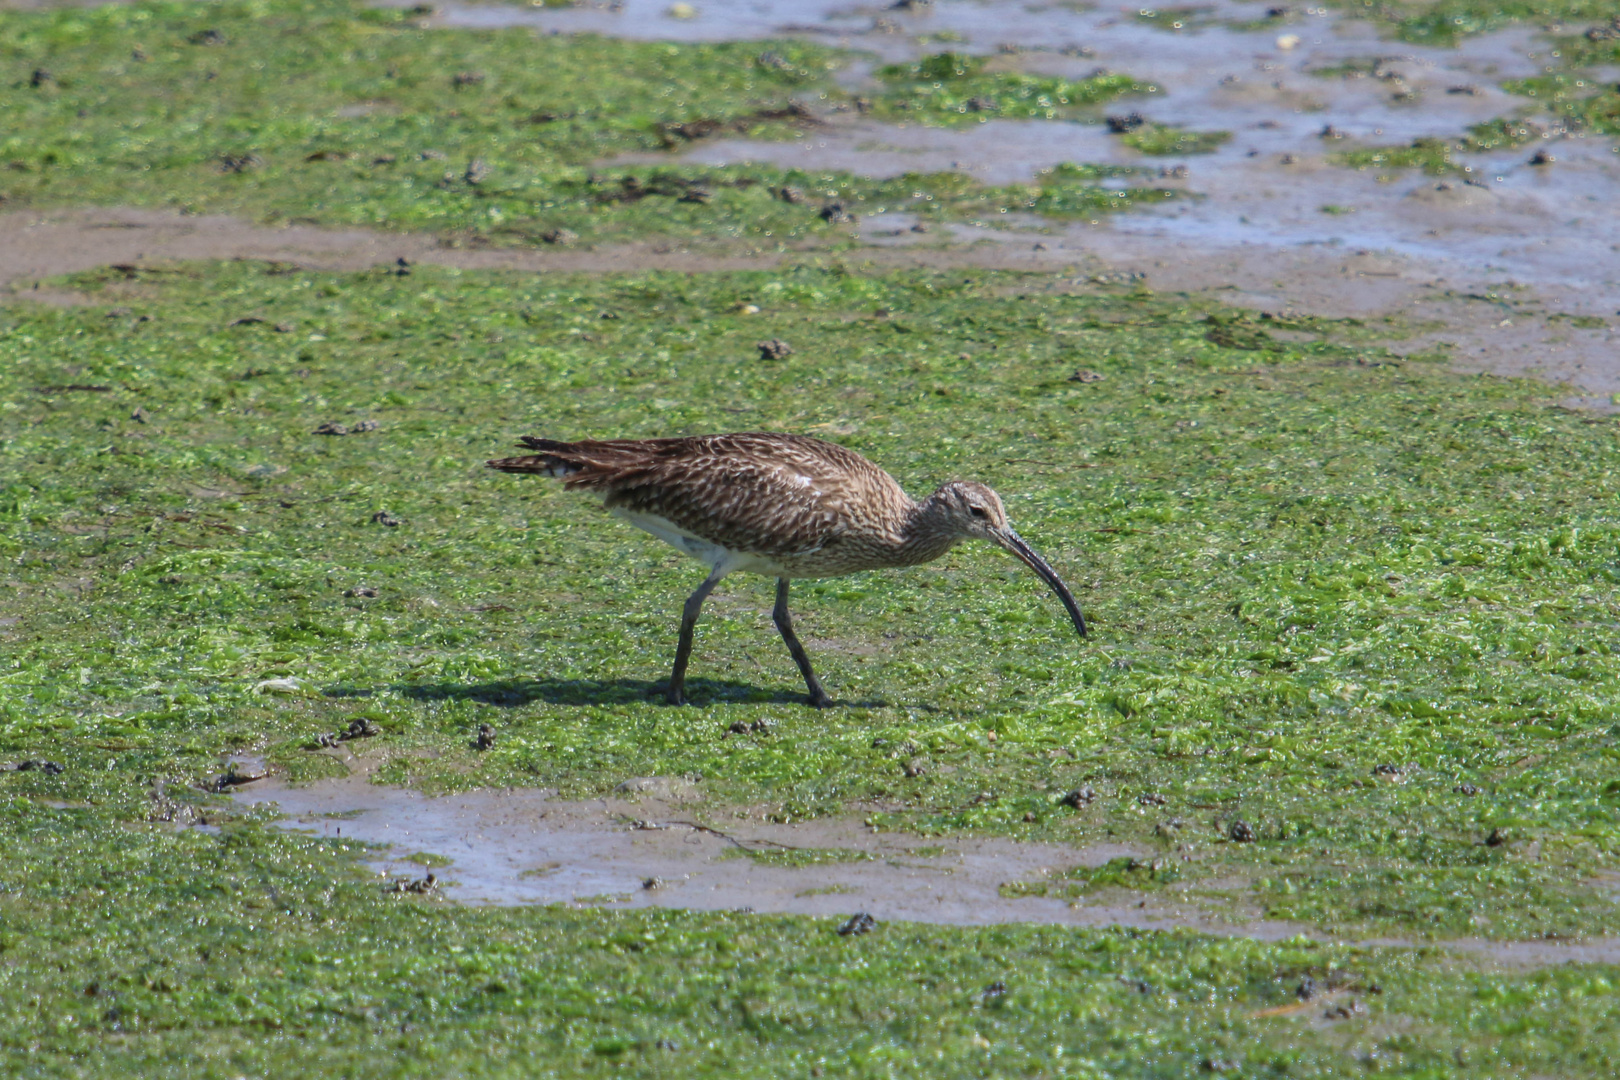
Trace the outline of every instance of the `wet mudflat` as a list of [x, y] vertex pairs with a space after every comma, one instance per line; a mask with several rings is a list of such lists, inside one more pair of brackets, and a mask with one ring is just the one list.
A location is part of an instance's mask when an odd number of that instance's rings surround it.
[[[364, 13], [332, 4], [153, 6], [10, 36], [6, 105], [39, 135], [7, 145], [0, 241], [4, 453], [0, 798], [9, 860], [0, 873], [0, 1044], [37, 1072], [507, 1074], [853, 1075], [1607, 1075], [1616, 1052], [1612, 420], [1562, 401], [1615, 391], [1610, 220], [1578, 210], [1613, 190], [1601, 104], [1529, 79], [1609, 78], [1582, 24], [1506, 24], [1451, 46], [1417, 25], [1239, 5], [1156, 12], [943, 2], [905, 8], [698, 4], [689, 20], [647, 6]], [[691, 568], [547, 487], [494, 481], [477, 466], [519, 433], [647, 434], [748, 427], [811, 431], [855, 445], [919, 492], [956, 474], [986, 479], [1079, 589], [1096, 636], [1078, 651], [1026, 579], [988, 553], [806, 589], [802, 628], [840, 707], [805, 710], [757, 589], [730, 581], [701, 627], [691, 710], [653, 700]], [[129, 139], [129, 117], [161, 82], [180, 122]], [[1533, 102], [1534, 132], [1489, 146], [1485, 127]], [[1570, 387], [1450, 376], [1448, 366], [1543, 375]], [[258, 62], [276, 87], [277, 124], [259, 110]], [[790, 356], [759, 360], [763, 339], [791, 341]]]

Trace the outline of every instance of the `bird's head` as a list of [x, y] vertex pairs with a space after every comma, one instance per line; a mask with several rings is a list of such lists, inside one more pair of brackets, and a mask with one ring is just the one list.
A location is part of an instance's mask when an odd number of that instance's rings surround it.
[[1047, 583], [1065, 606], [1078, 633], [1084, 638], [1087, 632], [1083, 617], [1070, 591], [1057, 574], [1010, 526], [1002, 501], [990, 487], [973, 481], [952, 481], [942, 486], [929, 497], [927, 504], [937, 524], [955, 538], [987, 540], [1015, 555]]

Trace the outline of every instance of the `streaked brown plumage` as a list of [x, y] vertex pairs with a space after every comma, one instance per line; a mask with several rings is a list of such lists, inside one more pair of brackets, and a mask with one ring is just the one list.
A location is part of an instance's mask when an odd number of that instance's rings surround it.
[[1009, 526], [999, 497], [986, 486], [966, 480], [947, 483], [921, 502], [911, 499], [888, 473], [855, 452], [811, 437], [773, 433], [740, 433], [679, 438], [566, 442], [524, 436], [521, 445], [537, 453], [488, 461], [489, 467], [512, 473], [536, 473], [562, 478], [566, 487], [600, 492], [607, 509], [709, 565], [712, 573], [686, 603], [668, 698], [674, 704], [684, 703], [684, 675], [702, 602], [723, 577], [738, 570], [769, 574], [778, 579], [775, 621], [804, 676], [812, 705], [830, 705], [792, 628], [786, 604], [790, 579], [838, 576], [866, 570], [915, 565], [938, 558], [964, 539], [986, 539], [1014, 553], [1053, 587], [1083, 637], [1085, 621], [1066, 586]]

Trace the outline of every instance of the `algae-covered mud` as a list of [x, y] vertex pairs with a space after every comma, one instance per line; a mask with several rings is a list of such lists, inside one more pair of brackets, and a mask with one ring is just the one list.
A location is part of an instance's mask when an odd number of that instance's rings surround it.
[[[310, 836], [271, 829], [200, 790], [256, 783], [223, 755], [255, 749], [277, 774], [305, 781], [347, 770], [320, 745], [336, 741], [376, 764], [375, 780], [446, 791], [518, 784], [585, 798], [647, 776], [682, 794], [680, 818], [724, 833], [853, 812], [868, 830], [1007, 837], [1125, 851], [1106, 873], [1058, 861], [1003, 883], [1008, 902], [1181, 903], [1239, 929], [1247, 911], [1331, 936], [1583, 939], [1613, 926], [1612, 694], [1613, 424], [1547, 407], [1542, 386], [1455, 376], [1364, 343], [1399, 329], [1301, 317], [1260, 319], [1157, 295], [1044, 276], [825, 269], [568, 279], [435, 271], [316, 274], [280, 264], [176, 264], [160, 272], [105, 271], [66, 281], [90, 306], [6, 310], [6, 756], [5, 1041], [47, 1071], [135, 1060], [203, 1070], [327, 1062], [363, 1072], [463, 1063], [548, 1051], [562, 1076], [619, 1062], [762, 1075], [788, 1054], [860, 1075], [1139, 1069], [1184, 1076], [1208, 1059], [1337, 1076], [1372, 1060], [1491, 1076], [1508, 1067], [1597, 1076], [1612, 1033], [1604, 967], [1476, 974], [1452, 952], [1372, 951], [1073, 928], [972, 930], [891, 925], [840, 937], [834, 921], [643, 912], [481, 911], [356, 879], [341, 818]], [[696, 567], [547, 485], [488, 474], [478, 463], [520, 433], [637, 435], [732, 427], [816, 431], [873, 455], [914, 490], [963, 474], [997, 485], [1021, 527], [1082, 590], [1095, 637], [1079, 644], [1032, 581], [993, 551], [966, 549], [933, 566], [804, 587], [798, 619], [839, 707], [810, 711], [769, 628], [766, 583], [730, 582], [703, 622], [687, 710], [657, 703], [676, 613]], [[420, 860], [454, 894], [457, 851], [397, 849]], [[794, 345], [785, 361], [760, 361], [754, 342], [774, 335]], [[849, 836], [815, 846], [837, 862], [865, 857]], [[1306, 975], [1329, 999], [1294, 996]]]
[[[671, 158], [655, 168], [594, 167], [601, 159], [631, 151], [664, 150], [727, 132], [782, 139], [857, 106], [830, 78], [849, 58], [814, 43], [657, 45], [594, 37], [565, 38], [522, 30], [459, 32], [424, 29], [418, 10], [371, 10], [334, 0], [301, 3], [149, 4], [37, 13], [0, 13], [0, 62], [21, 75], [0, 88], [7, 123], [0, 146], [8, 170], [0, 192], [6, 203], [30, 207], [85, 203], [159, 205], [190, 213], [230, 211], [266, 220], [435, 230], [457, 243], [560, 243], [642, 236], [762, 244], [838, 239], [855, 217], [903, 207], [933, 216], [984, 216], [1015, 210], [1088, 217], [1173, 193], [1133, 189], [1131, 169], [1075, 168], [1014, 186], [987, 187], [955, 172], [880, 182], [826, 169], [690, 168]], [[1074, 83], [1076, 101], [1091, 105], [1140, 89], [1127, 77]], [[932, 85], [899, 80], [879, 101], [888, 109], [907, 107]], [[1035, 92], [1021, 84], [1005, 91], [1009, 99]], [[980, 92], [997, 94], [993, 75]]]
[[[485, 5], [375, 9], [319, 0], [0, 11], [0, 847], [0, 1046], [10, 1075], [442, 1075], [1607, 1077], [1620, 1053], [1615, 665], [1617, 421], [1593, 408], [1620, 386], [1614, 355], [1615, 13], [1606, 4], [1111, 8], [1042, 3]], [[868, 454], [919, 495], [954, 477], [995, 486], [1017, 527], [1075, 588], [1093, 631], [1084, 642], [1022, 566], [982, 545], [912, 570], [799, 584], [795, 621], [836, 706], [813, 711], [770, 619], [770, 582], [734, 576], [707, 604], [682, 709], [661, 703], [681, 606], [703, 569], [548, 481], [488, 472], [518, 436], [651, 436], [734, 429], [804, 431]], [[1458, 374], [1459, 366], [1548, 375], [1538, 382]]]

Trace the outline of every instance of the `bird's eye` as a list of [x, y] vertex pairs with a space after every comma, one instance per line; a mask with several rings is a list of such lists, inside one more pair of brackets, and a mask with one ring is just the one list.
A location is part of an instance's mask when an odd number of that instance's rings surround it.
[[983, 518], [987, 517], [987, 511], [981, 506], [974, 505], [969, 507], [971, 516], [978, 518]]

